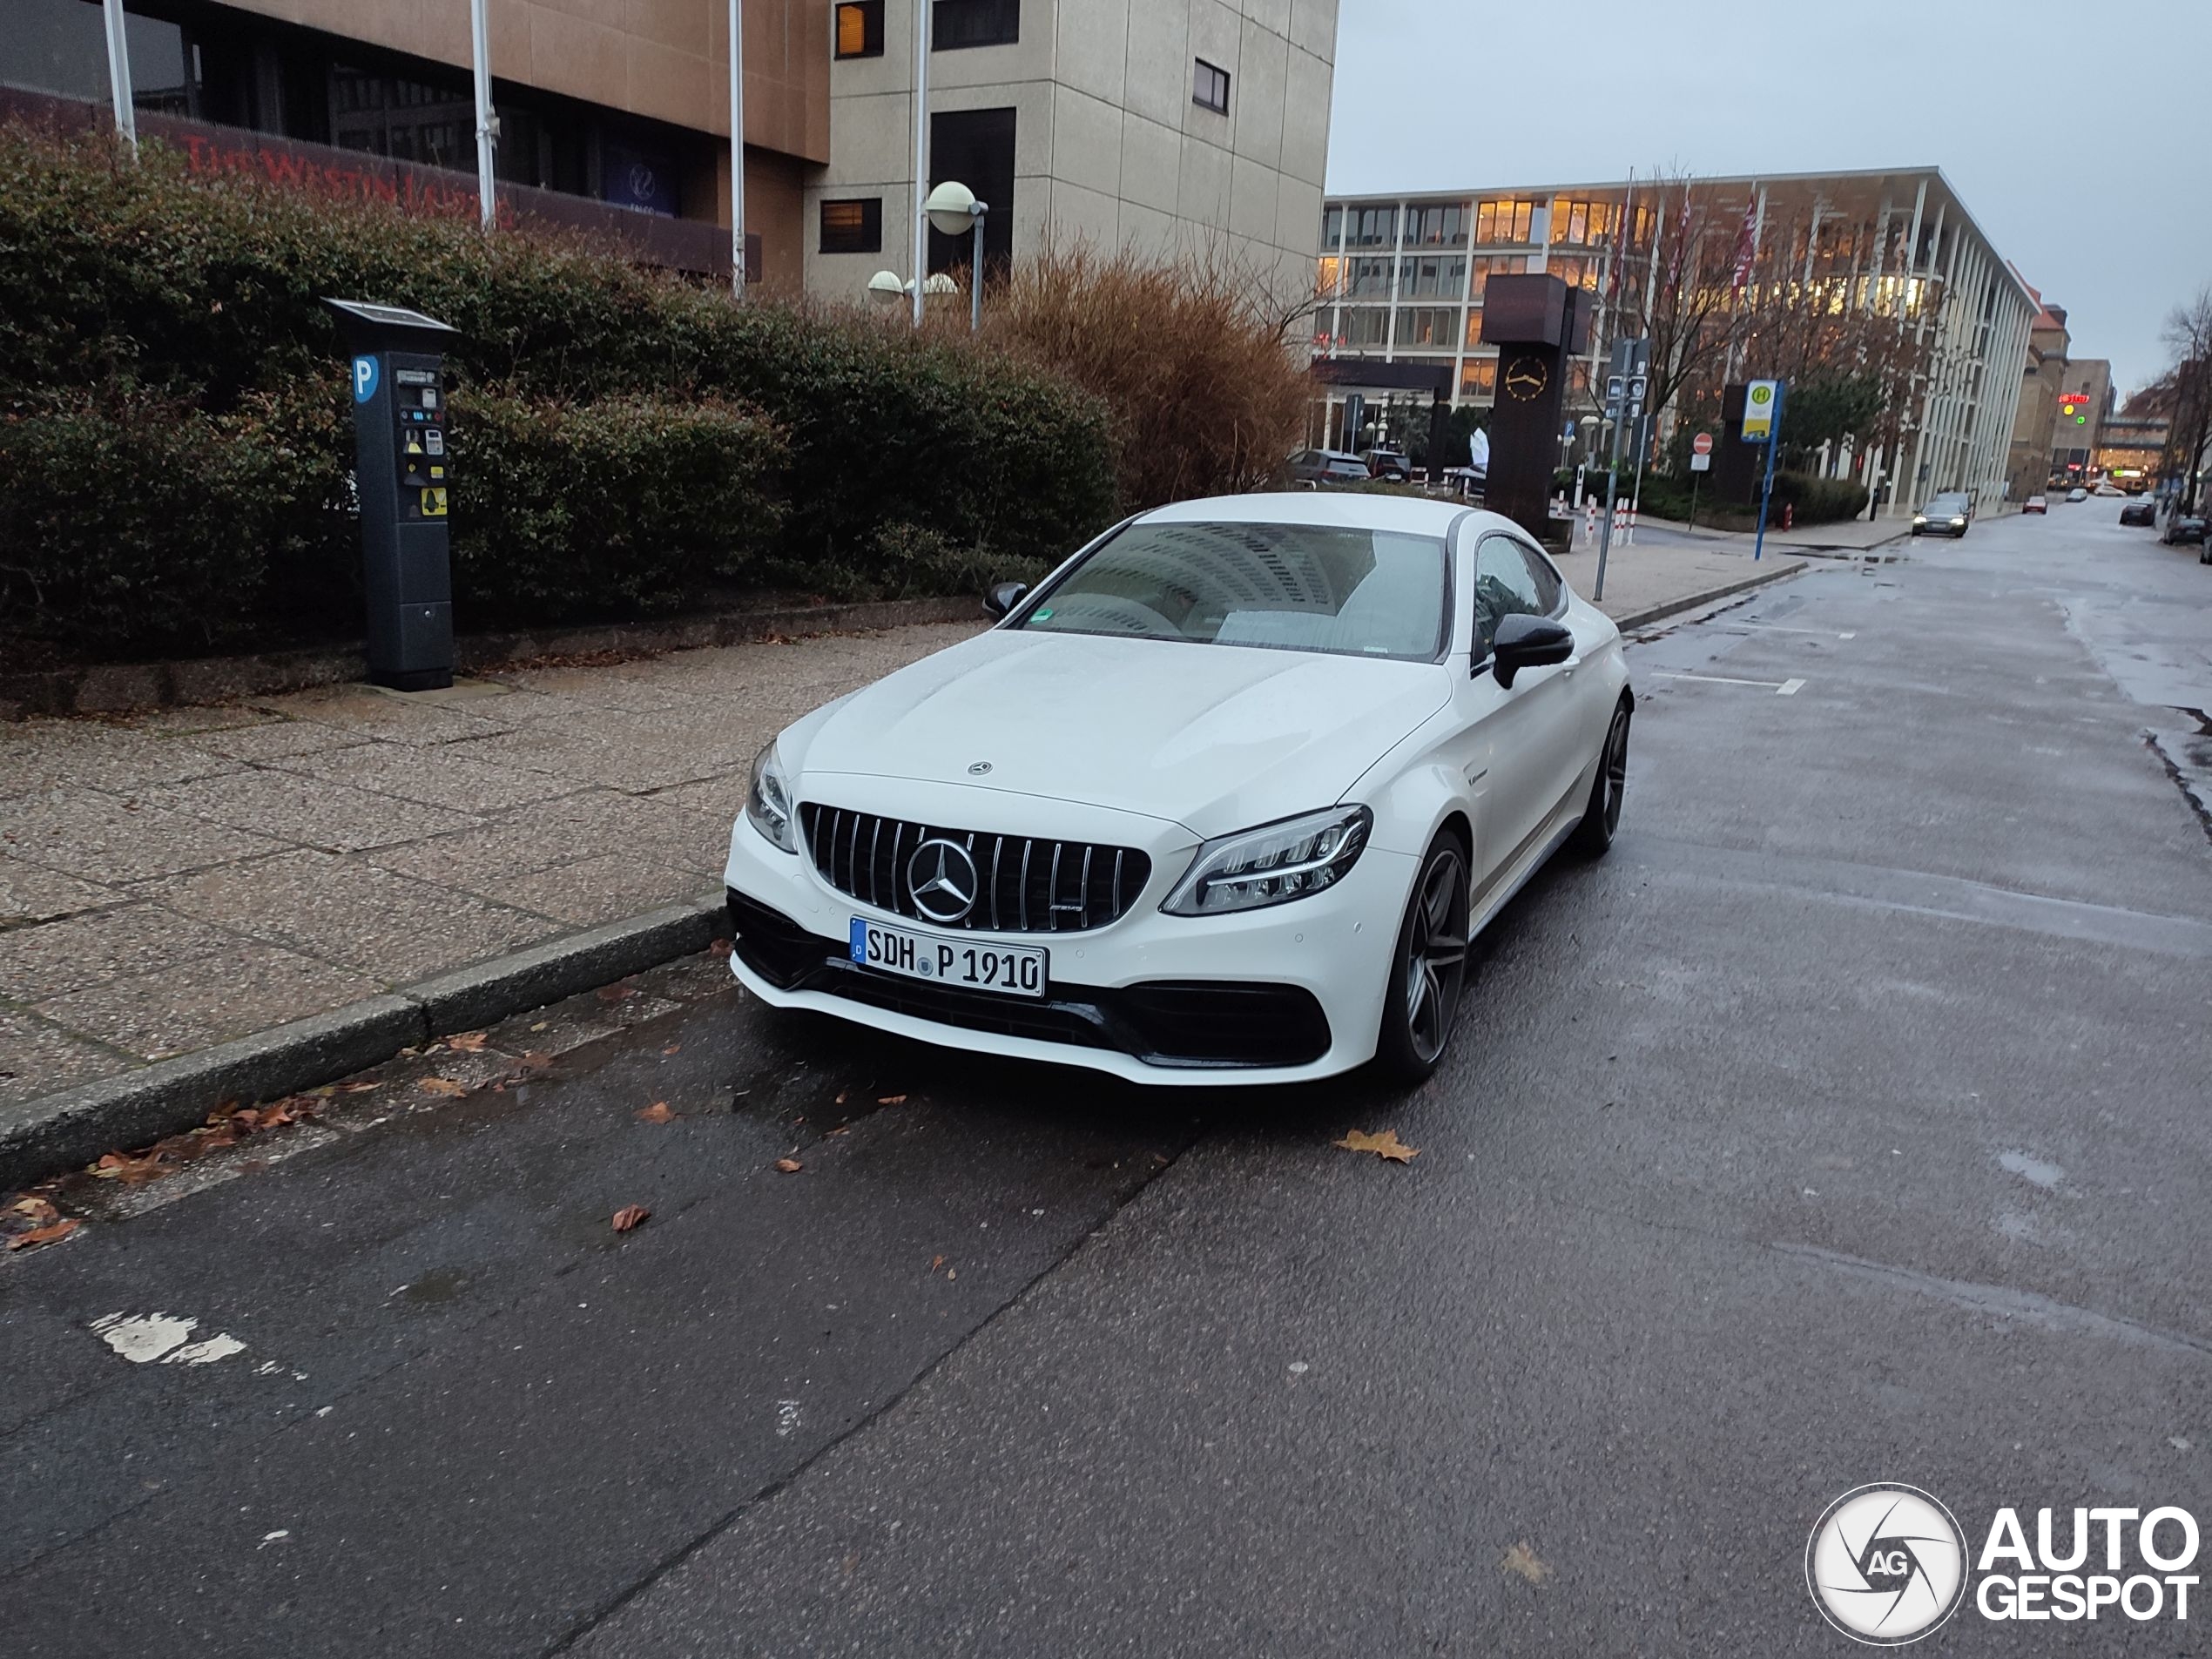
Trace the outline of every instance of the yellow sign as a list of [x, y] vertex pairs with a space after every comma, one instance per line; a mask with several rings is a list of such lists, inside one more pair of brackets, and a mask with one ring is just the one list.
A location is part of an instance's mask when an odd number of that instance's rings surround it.
[[418, 455], [423, 453], [421, 443], [414, 435], [410, 434], [408, 439], [405, 454]]
[[421, 491], [421, 513], [423, 517], [444, 516], [448, 515], [447, 490], [444, 487], [423, 488]]
[[1750, 381], [1747, 389], [1745, 410], [1741, 435], [1743, 442], [1763, 443], [1769, 442], [1772, 436], [1777, 411], [1779, 382], [1770, 380]]

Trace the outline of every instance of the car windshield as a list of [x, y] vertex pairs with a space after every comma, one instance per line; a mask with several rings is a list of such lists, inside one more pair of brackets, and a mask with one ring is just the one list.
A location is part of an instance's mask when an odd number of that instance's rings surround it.
[[1441, 538], [1333, 526], [1231, 523], [1134, 523], [1094, 552], [1043, 594], [1016, 625], [1032, 631], [1138, 637], [1184, 642], [1416, 660], [1432, 660], [1443, 650], [1446, 617], [1446, 548]]
[[1951, 496], [1940, 496], [1931, 500], [1925, 510], [1931, 513], [1938, 512], [1956, 513], [1963, 510], [1966, 504], [1964, 497]]

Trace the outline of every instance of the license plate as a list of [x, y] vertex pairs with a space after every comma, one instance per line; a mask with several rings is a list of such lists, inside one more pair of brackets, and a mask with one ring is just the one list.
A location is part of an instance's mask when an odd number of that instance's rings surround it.
[[959, 941], [893, 927], [856, 917], [850, 923], [850, 957], [856, 964], [900, 975], [964, 988], [1019, 996], [1043, 997], [1048, 980], [1049, 956], [1045, 949]]

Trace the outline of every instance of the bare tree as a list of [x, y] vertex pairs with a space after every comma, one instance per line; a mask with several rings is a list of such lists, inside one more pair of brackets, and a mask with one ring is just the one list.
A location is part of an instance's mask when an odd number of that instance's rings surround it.
[[2180, 509], [2191, 512], [2198, 507], [2198, 475], [2208, 443], [2212, 442], [2212, 284], [2208, 284], [2190, 301], [2175, 307], [2168, 318], [2162, 338], [2175, 354], [2175, 362], [2161, 385], [2170, 384], [2168, 437], [2161, 460], [2161, 475], [2180, 482]]

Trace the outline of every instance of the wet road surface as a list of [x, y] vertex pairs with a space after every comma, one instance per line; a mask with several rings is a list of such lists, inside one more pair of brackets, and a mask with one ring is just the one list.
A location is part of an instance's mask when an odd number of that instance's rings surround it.
[[[1636, 645], [1637, 719], [1623, 836], [1602, 864], [1559, 863], [1492, 930], [1447, 1066], [1410, 1099], [1362, 1078], [1260, 1097], [1170, 1096], [766, 1015], [704, 957], [381, 1069], [283, 1128], [145, 1184], [74, 1179], [54, 1196], [89, 1223], [67, 1242], [0, 1261], [0, 1595], [11, 1653], [315, 1655], [1848, 1653], [1804, 1588], [1806, 1529], [1848, 1487], [1901, 1480], [1940, 1496], [1978, 1545], [1997, 1506], [2182, 1505], [2212, 1523], [2212, 843], [2186, 790], [2190, 709], [2212, 708], [2212, 570], [2111, 523], [2103, 502], [1987, 525], [1898, 564], [1834, 564]], [[2184, 1653], [2198, 1623], [1991, 1624], [1966, 1608], [1924, 1651]], [[1346, 1130], [1393, 1128], [1420, 1157], [1401, 1167], [1332, 1148]]]

